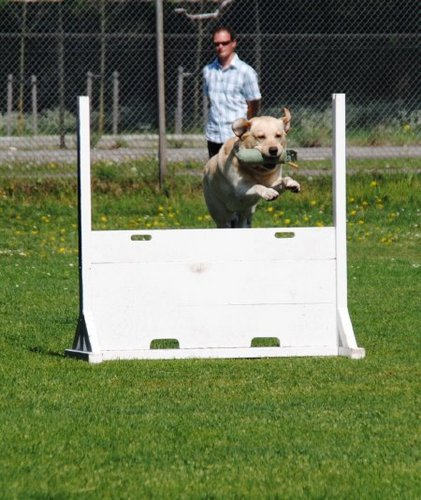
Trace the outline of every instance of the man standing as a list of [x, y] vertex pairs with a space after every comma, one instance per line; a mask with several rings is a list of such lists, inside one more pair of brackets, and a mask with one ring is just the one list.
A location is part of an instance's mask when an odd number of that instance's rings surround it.
[[236, 35], [230, 27], [224, 26], [214, 30], [212, 38], [216, 53], [216, 58], [203, 69], [204, 94], [209, 99], [209, 113], [206, 129], [209, 157], [216, 155], [223, 143], [233, 135], [231, 126], [235, 120], [241, 117], [249, 119], [257, 115], [260, 109], [261, 96], [258, 84], [257, 74], [253, 68], [241, 60], [235, 52], [237, 45]]

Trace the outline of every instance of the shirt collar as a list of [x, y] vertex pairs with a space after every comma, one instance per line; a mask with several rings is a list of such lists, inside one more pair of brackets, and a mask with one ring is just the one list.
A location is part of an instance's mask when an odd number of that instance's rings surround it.
[[[228, 69], [232, 67], [236, 67], [238, 63], [239, 59], [237, 53], [234, 53], [234, 56], [229, 66], [226, 68], [224, 69]], [[223, 69], [222, 66], [219, 61], [218, 57], [215, 57], [214, 62], [215, 66], [219, 69]]]

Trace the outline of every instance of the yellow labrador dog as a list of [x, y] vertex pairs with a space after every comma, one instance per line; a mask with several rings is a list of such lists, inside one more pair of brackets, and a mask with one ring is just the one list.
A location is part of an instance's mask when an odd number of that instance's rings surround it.
[[255, 117], [249, 120], [239, 119], [234, 122], [232, 127], [236, 137], [230, 138], [221, 148], [218, 154], [210, 158], [204, 169], [203, 183], [205, 200], [210, 214], [219, 228], [243, 227], [250, 227], [252, 216], [259, 200], [263, 199], [268, 201], [276, 199], [283, 190], [290, 190], [296, 193], [300, 191], [300, 184], [289, 177], [283, 177], [280, 162], [281, 155], [286, 153], [286, 135], [290, 127], [291, 115], [288, 109], [284, 107], [284, 116], [279, 119], [267, 116]]

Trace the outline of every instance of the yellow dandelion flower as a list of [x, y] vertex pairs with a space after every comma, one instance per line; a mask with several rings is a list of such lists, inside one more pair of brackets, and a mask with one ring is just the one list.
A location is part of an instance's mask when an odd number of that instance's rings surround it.
[[377, 181], [373, 180], [372, 182], [371, 180], [370, 187], [374, 188], [378, 186], [378, 185]]

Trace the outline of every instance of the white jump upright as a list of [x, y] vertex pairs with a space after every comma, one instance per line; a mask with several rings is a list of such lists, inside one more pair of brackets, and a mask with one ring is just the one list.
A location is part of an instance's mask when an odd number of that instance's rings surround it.
[[[345, 94], [335, 94], [333, 98], [334, 134], [333, 162], [334, 227], [239, 229], [101, 231], [92, 229], [90, 155], [90, 131], [89, 102], [87, 97], [79, 97], [78, 163], [79, 167], [79, 244], [80, 316], [73, 345], [65, 354], [98, 363], [105, 360], [128, 359], [217, 358], [245, 358], [299, 356], [327, 356], [344, 355], [355, 359], [364, 357], [365, 351], [357, 346], [347, 306], [346, 203]], [[257, 339], [276, 339], [273, 347], [253, 347]], [[154, 348], [161, 340], [173, 340], [172, 349]]]

